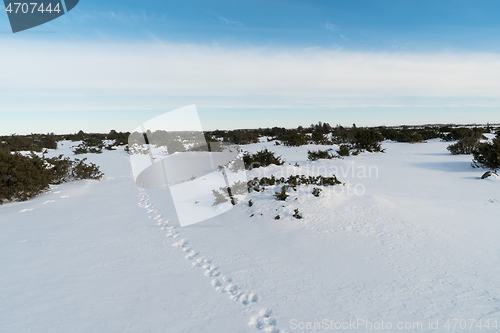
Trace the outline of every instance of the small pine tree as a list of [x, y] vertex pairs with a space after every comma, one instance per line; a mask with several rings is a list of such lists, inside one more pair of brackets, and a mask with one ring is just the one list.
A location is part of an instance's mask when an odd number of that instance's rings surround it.
[[298, 208], [294, 210], [294, 212], [293, 217], [297, 219], [302, 219], [302, 215], [299, 213], [299, 209]]
[[319, 196], [322, 191], [322, 189], [315, 187], [314, 186], [312, 193], [315, 197], [319, 197]]
[[286, 194], [287, 186], [282, 186], [281, 191], [279, 192], [275, 192], [274, 196], [275, 196], [277, 200], [286, 201], [286, 198], [290, 196]]

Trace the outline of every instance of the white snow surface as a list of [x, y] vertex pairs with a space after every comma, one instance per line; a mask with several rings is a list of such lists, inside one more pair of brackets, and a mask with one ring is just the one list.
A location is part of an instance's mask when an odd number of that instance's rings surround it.
[[[314, 327], [314, 322], [342, 323], [362, 320], [374, 323], [423, 323], [419, 329], [371, 329], [363, 325], [342, 331], [363, 332], [430, 332], [453, 331], [443, 327], [448, 319], [472, 319], [493, 324], [500, 316], [500, 194], [498, 177], [478, 179], [485, 170], [471, 168], [471, 156], [451, 156], [446, 149], [449, 143], [432, 140], [425, 144], [383, 143], [386, 153], [364, 153], [358, 156], [306, 163], [307, 149], [326, 148], [319, 146], [285, 147], [266, 142], [245, 146], [244, 150], [255, 151], [267, 147], [287, 159], [286, 165], [253, 170], [248, 176], [330, 173], [334, 169], [339, 180], [346, 184], [324, 189], [319, 198], [312, 195], [312, 186], [300, 188], [284, 201], [276, 201], [272, 195], [275, 189], [250, 194], [232, 210], [201, 223], [180, 229], [169, 192], [165, 190], [142, 190], [134, 183], [128, 156], [122, 149], [81, 156], [100, 166], [105, 175], [103, 181], [84, 181], [56, 186], [31, 201], [0, 205], [0, 332], [318, 332], [339, 330]], [[48, 155], [72, 155], [67, 141]], [[291, 215], [297, 207], [304, 219], [296, 219]], [[473, 326], [470, 332], [486, 332]], [[438, 330], [428, 325], [438, 321]]]

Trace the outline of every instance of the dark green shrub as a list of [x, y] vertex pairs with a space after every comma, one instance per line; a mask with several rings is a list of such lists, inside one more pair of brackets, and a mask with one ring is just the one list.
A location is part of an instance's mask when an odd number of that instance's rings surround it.
[[424, 129], [419, 128], [415, 128], [411, 129], [405, 127], [401, 129], [390, 128], [380, 127], [379, 130], [385, 139], [398, 142], [413, 143], [417, 143], [424, 142], [431, 139], [440, 137], [440, 133], [437, 128], [432, 128], [428, 127]]
[[24, 201], [32, 198], [41, 193], [48, 188], [51, 180], [51, 171], [47, 169], [44, 160], [40, 157], [34, 154], [30, 156], [24, 156], [18, 153], [12, 154], [9, 149], [2, 148], [0, 151], [0, 203], [18, 200]]
[[281, 156], [275, 156], [275, 153], [270, 151], [266, 148], [254, 154], [246, 153], [243, 155], [243, 159], [245, 168], [250, 169], [261, 167], [265, 167], [272, 164], [279, 165], [283, 165], [285, 161], [281, 159]]
[[337, 152], [339, 156], [349, 156], [350, 154], [350, 149], [348, 145], [342, 144], [344, 145], [340, 145], [338, 152]]
[[492, 170], [498, 170], [500, 167], [500, 138], [497, 133], [497, 137], [490, 143], [488, 142], [479, 144], [477, 148], [473, 152], [474, 159], [472, 164], [477, 167], [481, 167]]
[[62, 155], [58, 157], [50, 158], [41, 157], [33, 153], [27, 157], [17, 153], [13, 154], [3, 146], [0, 150], [0, 203], [19, 200], [23, 201], [28, 200], [48, 189], [50, 184], [60, 184], [74, 180], [91, 179], [101, 179], [103, 174], [95, 164], [86, 164], [84, 160], [78, 160], [72, 161], [68, 158], [62, 158]]
[[449, 135], [450, 138], [459, 138], [457, 142], [447, 147], [447, 148], [453, 155], [464, 154], [472, 154], [474, 150], [478, 147], [481, 139], [484, 138], [483, 134], [481, 130], [473, 130], [465, 128], [452, 129]]
[[338, 144], [352, 144], [355, 140], [355, 135], [356, 129], [351, 129], [343, 127], [344, 126], [337, 125], [332, 131], [333, 139], [333, 143]]
[[223, 137], [223, 141], [231, 143], [241, 145], [254, 143], [258, 143], [259, 141], [259, 135], [256, 133], [252, 131], [242, 130], [234, 130], [232, 131], [228, 131]]
[[355, 138], [353, 143], [355, 148], [362, 151], [366, 150], [370, 152], [382, 152], [381, 146], [381, 142], [385, 139], [379, 131], [372, 129], [361, 129], [357, 128], [355, 134]]
[[51, 158], [47, 158], [46, 161], [52, 165], [50, 170], [52, 171], [51, 184], [61, 184], [67, 182], [71, 180], [71, 172], [74, 162], [69, 159], [71, 158], [63, 158], [63, 155], [59, 155], [58, 157]]
[[286, 130], [275, 137], [278, 141], [279, 139], [283, 145], [288, 146], [301, 146], [307, 144], [308, 142], [306, 135], [294, 129], [290, 129], [292, 130]]
[[443, 134], [442, 137], [443, 141], [456, 141], [464, 139], [475, 138], [479, 139], [483, 138], [483, 133], [484, 129], [480, 128], [465, 128], [461, 127], [463, 128], [454, 128], [447, 134]]
[[329, 143], [330, 143], [326, 136], [327, 133], [322, 129], [320, 130], [314, 130], [311, 134], [311, 142], [315, 144], [321, 145], [325, 145]]
[[449, 145], [447, 148], [451, 153], [451, 154], [455, 155], [466, 154], [464, 155], [472, 154], [474, 150], [478, 147], [479, 143], [479, 139], [469, 138], [465, 138], [467, 139], [462, 139], [457, 142], [454, 144]]
[[80, 160], [76, 158], [72, 165], [71, 174], [72, 180], [82, 180], [87, 179], [100, 180], [104, 174], [100, 171], [98, 166], [92, 163], [88, 164], [84, 162], [88, 159], [86, 158]]
[[93, 153], [98, 154], [102, 153], [102, 149], [104, 148], [104, 144], [102, 140], [98, 138], [94, 137], [89, 137], [84, 139], [80, 145], [73, 149], [74, 154], [82, 154]]
[[58, 136], [53, 134], [49, 134], [45, 135], [41, 134], [30, 134], [32, 135], [21, 136], [17, 135], [5, 136], [0, 137], [0, 143], [2, 143], [2, 146], [7, 147], [11, 151], [30, 151], [41, 152], [45, 149], [57, 149], [57, 141], [62, 140], [62, 136]]
[[329, 151], [331, 150], [320, 150], [314, 151], [308, 150], [308, 160], [313, 161], [315, 161], [319, 159], [327, 159], [340, 158], [340, 156], [336, 156], [332, 154]]
[[130, 134], [129, 132], [116, 132], [115, 130], [111, 130], [109, 134], [105, 137], [109, 140], [114, 140], [114, 142], [110, 145], [115, 146], [125, 145], [128, 143], [128, 139]]
[[276, 217], [273, 219], [278, 220], [280, 219], [280, 215], [276, 215], [278, 216], [274, 216]]

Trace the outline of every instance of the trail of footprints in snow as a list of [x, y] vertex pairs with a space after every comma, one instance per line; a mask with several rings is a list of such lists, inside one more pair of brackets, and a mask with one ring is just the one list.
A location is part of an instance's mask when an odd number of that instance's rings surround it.
[[[250, 305], [258, 302], [258, 295], [255, 293], [246, 292], [239, 290], [238, 286], [234, 283], [232, 278], [227, 276], [221, 276], [218, 266], [214, 264], [211, 260], [203, 256], [197, 251], [193, 250], [189, 245], [189, 241], [183, 238], [177, 241], [172, 245], [186, 253], [185, 260], [192, 260], [192, 267], [199, 267], [205, 270], [204, 275], [213, 278], [211, 282], [217, 292], [227, 293], [231, 299], [244, 305]], [[151, 219], [157, 220], [161, 229], [167, 231], [166, 236], [176, 239], [180, 238], [179, 228], [172, 226], [168, 226], [169, 222], [165, 220], [148, 200], [148, 195], [145, 190], [141, 189], [139, 196], [139, 206], [145, 208]], [[272, 317], [272, 310], [263, 308], [259, 311], [257, 315], [252, 316], [249, 323], [249, 326], [258, 330], [262, 330], [267, 333], [288, 333], [288, 330], [280, 330], [277, 326], [276, 320]]]

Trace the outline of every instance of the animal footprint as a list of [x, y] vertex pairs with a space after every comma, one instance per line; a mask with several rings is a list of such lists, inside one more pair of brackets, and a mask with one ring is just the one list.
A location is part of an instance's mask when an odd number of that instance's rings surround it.
[[183, 247], [189, 243], [189, 241], [185, 239], [181, 239], [181, 240], [173, 244], [174, 247]]
[[205, 271], [205, 276], [214, 277], [216, 277], [220, 275], [220, 272], [217, 271], [217, 268], [213, 269], [207, 269], [206, 273]]
[[238, 286], [231, 283], [227, 287], [226, 285], [225, 291], [226, 291], [232, 294], [236, 293], [237, 289], [238, 291]]
[[275, 319], [271, 317], [272, 311], [272, 310], [265, 308], [260, 310], [258, 315], [254, 316], [250, 319], [249, 326], [257, 329], [260, 330], [267, 326], [265, 329], [265, 332], [272, 333], [276, 333], [280, 331], [276, 326], [277, 324]]
[[198, 252], [192, 251], [185, 257], [185, 258], [189, 260], [191, 260], [199, 254]]
[[258, 295], [254, 293], [252, 293], [248, 296], [248, 300], [251, 302], [257, 302], [258, 300]]

